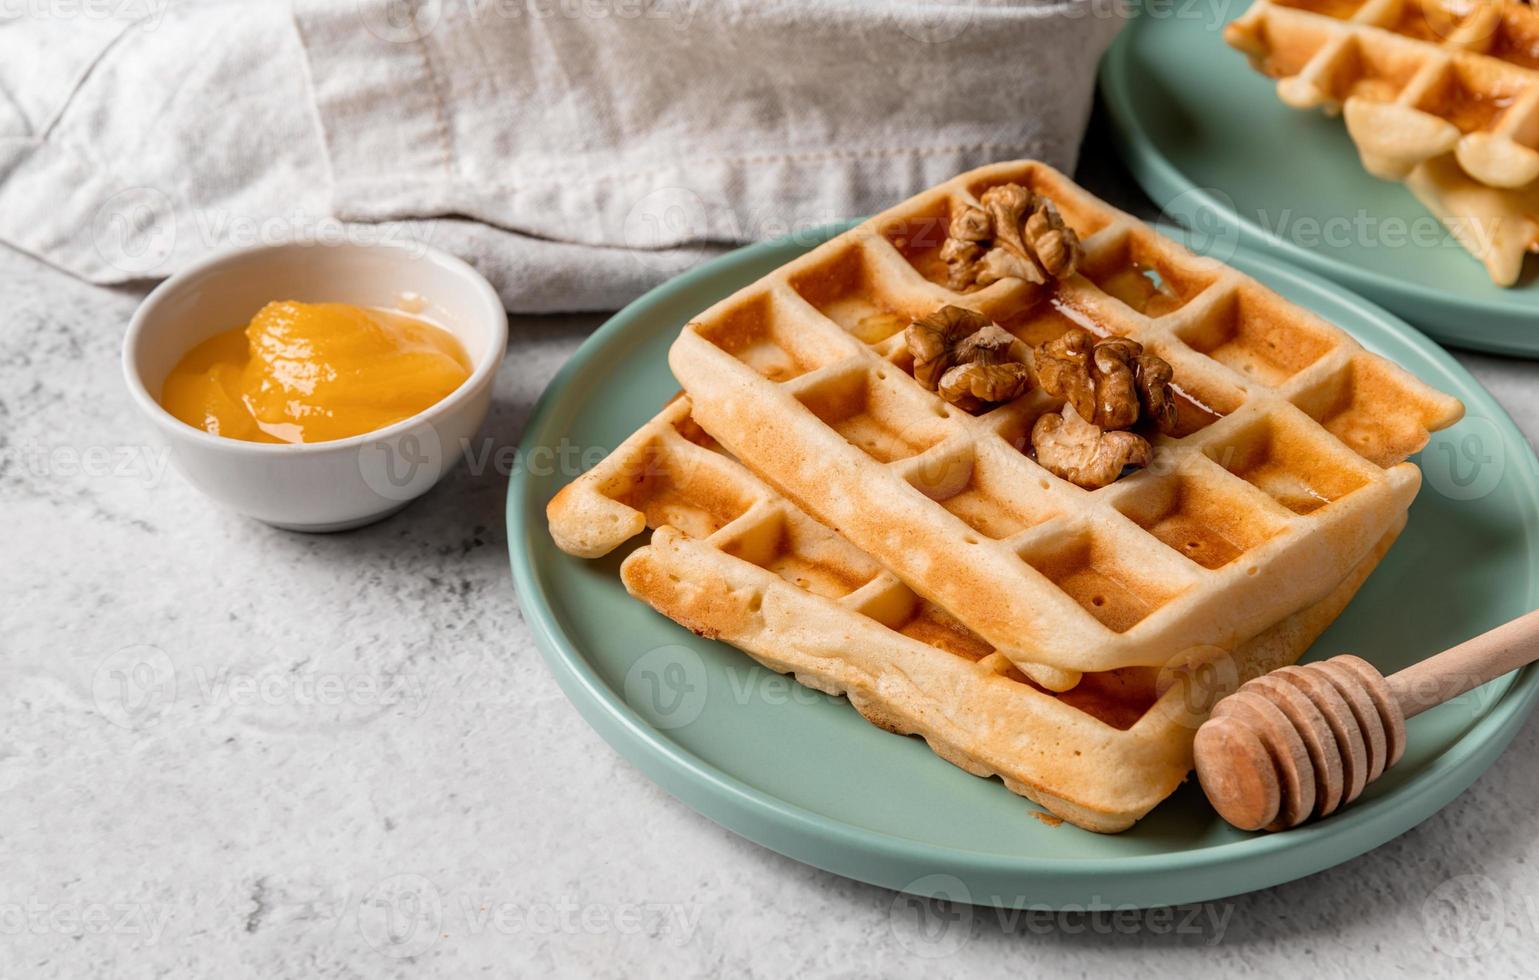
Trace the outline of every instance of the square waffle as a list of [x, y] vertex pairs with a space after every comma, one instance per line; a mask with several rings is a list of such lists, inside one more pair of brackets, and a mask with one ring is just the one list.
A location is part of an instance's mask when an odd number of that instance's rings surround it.
[[1192, 769], [1192, 736], [1214, 701], [1245, 680], [1295, 661], [1350, 600], [1403, 525], [1403, 514], [1371, 551], [1316, 603], [1276, 623], [1223, 656], [1163, 672], [1142, 667], [1086, 676], [1074, 690], [1057, 695], [1037, 686], [983, 640], [849, 543], [813, 520], [733, 460], [691, 419], [689, 400], [680, 398], [552, 500], [548, 509], [552, 533], [563, 550], [596, 558], [649, 527], [657, 529], [648, 545], [632, 553], [620, 568], [628, 592], [700, 635], [730, 642], [768, 667], [823, 692], [845, 696], [872, 724], [900, 734], [921, 734], [938, 755], [976, 776], [999, 776], [1007, 787], [1080, 827], [1099, 832], [1123, 831], [1170, 794]]
[[1366, 169], [1380, 178], [1404, 182], [1472, 254], [1481, 260], [1496, 283], [1510, 286], [1518, 276], [1525, 253], [1539, 248], [1539, 13], [1525, 4], [1479, 0], [1259, 0], [1225, 29], [1226, 41], [1247, 55], [1258, 70], [1278, 80], [1278, 97], [1294, 108], [1341, 112]]
[[[694, 419], [736, 458], [801, 509], [886, 567], [916, 593], [954, 617], [1036, 682], [1065, 691], [1083, 674], [1164, 665], [1206, 646], [1230, 650], [1288, 617], [1324, 600], [1400, 522], [1419, 486], [1419, 470], [1403, 460], [1462, 414], [1462, 406], [1357, 344], [1345, 333], [1216, 261], [1198, 258], [1039, 163], [998, 164], [964, 174], [846, 232], [712, 307], [686, 326], [670, 351], [670, 365], [692, 399]], [[1032, 422], [1062, 405], [1038, 389], [977, 417], [945, 403], [914, 380], [902, 327], [948, 303], [972, 308], [1033, 345], [1075, 326], [1136, 340], [1171, 364], [1180, 411], [1174, 435], [1154, 437], [1155, 463], [1100, 490], [1088, 491], [1057, 478], [1030, 458]], [[1002, 183], [1019, 183], [1053, 201], [1085, 245], [1079, 273], [1050, 287], [1008, 278], [967, 294], [948, 290], [939, 254], [953, 210]]]

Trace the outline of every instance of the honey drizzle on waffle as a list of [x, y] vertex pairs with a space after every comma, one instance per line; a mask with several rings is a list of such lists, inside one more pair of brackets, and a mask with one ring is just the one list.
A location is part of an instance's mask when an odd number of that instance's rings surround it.
[[[695, 419], [751, 470], [982, 637], [1034, 679], [1056, 689], [1073, 686], [1078, 672], [1161, 665], [1196, 646], [1229, 648], [1318, 600], [1353, 569], [1404, 513], [1419, 486], [1419, 470], [1402, 460], [1462, 414], [1462, 406], [1357, 345], [1347, 334], [1216, 261], [1198, 258], [1040, 164], [1012, 162], [967, 173], [851, 230], [711, 308], [683, 330], [669, 361], [693, 401]], [[1033, 420], [1058, 406], [1038, 390], [976, 418], [947, 405], [912, 379], [899, 325], [947, 303], [968, 306], [1024, 336], [1075, 322], [1137, 340], [1170, 363], [1190, 405], [1178, 436], [1156, 438], [1157, 465], [1097, 491], [1084, 491], [1049, 474], [1022, 451]], [[945, 288], [937, 255], [950, 213], [992, 185], [1019, 182], [1054, 201], [1085, 244], [1083, 271], [1050, 293], [1013, 279], [962, 295]], [[890, 313], [891, 336], [872, 327]]]

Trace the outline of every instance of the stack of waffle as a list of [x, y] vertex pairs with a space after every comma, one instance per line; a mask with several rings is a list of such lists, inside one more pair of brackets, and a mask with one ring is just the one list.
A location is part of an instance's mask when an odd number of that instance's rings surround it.
[[1366, 169], [1380, 178], [1404, 182], [1486, 268], [1494, 282], [1506, 286], [1517, 281], [1526, 252], [1539, 250], [1539, 12], [1523, 3], [1462, 0], [1258, 0], [1225, 30], [1225, 38], [1265, 74], [1278, 79], [1278, 96], [1291, 107], [1342, 113]]
[[[1245, 679], [1295, 661], [1350, 600], [1400, 531], [1421, 477], [1406, 458], [1462, 413], [1462, 406], [1236, 271], [1193, 255], [1038, 163], [999, 164], [962, 175], [850, 230], [702, 313], [676, 340], [669, 361], [685, 392], [593, 469], [562, 490], [547, 507], [553, 538], [569, 554], [597, 558], [650, 527], [656, 531], [620, 568], [629, 592], [695, 632], [725, 641], [813, 688], [842, 695], [879, 727], [923, 736], [940, 756], [974, 774], [992, 776], [1072, 823], [1101, 832], [1124, 830], [1168, 795], [1190, 772], [1192, 735], [1214, 700]], [[1152, 464], [1093, 491], [1063, 480], [1035, 461], [1034, 422], [1065, 406], [1039, 386], [1004, 404], [960, 408], [917, 381], [905, 326], [948, 305], [974, 310], [1033, 348], [1076, 328], [1134, 340], [1173, 368], [1174, 423], [1152, 433]], [[1041, 282], [1009, 277], [957, 292], [941, 255], [953, 218], [992, 188], [1014, 184], [1052, 202], [1084, 247], [1075, 272]]]

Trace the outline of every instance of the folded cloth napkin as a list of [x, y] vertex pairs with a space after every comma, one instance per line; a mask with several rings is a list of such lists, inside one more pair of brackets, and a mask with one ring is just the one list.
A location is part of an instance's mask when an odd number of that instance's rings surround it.
[[611, 309], [731, 244], [802, 232], [836, 220], [872, 213], [972, 165], [1026, 155], [1071, 167], [1089, 108], [1096, 62], [1125, 16], [1118, 0], [962, 0], [871, 4], [857, 0], [298, 0], [294, 3], [122, 0], [112, 4], [33, 7], [30, 15], [0, 23], [0, 240], [96, 283], [162, 277], [200, 256], [228, 247], [286, 240], [428, 242], [468, 258], [496, 284], [508, 309], [518, 312]]

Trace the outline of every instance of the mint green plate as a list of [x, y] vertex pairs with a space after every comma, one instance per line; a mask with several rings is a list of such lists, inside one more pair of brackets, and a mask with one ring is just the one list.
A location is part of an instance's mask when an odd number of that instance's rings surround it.
[[[727, 828], [790, 857], [850, 877], [910, 892], [1005, 906], [1143, 906], [1194, 901], [1265, 887], [1333, 866], [1402, 833], [1454, 798], [1488, 766], [1520, 727], [1539, 690], [1539, 672], [1528, 668], [1413, 720], [1406, 758], [1346, 812], [1318, 824], [1275, 835], [1246, 835], [1221, 823], [1191, 782], [1124, 835], [1105, 836], [1031, 819], [1033, 806], [994, 780], [975, 778], [933, 756], [922, 741], [878, 731], [841, 700], [810, 691], [759, 667], [727, 645], [700, 639], [628, 597], [617, 577], [623, 553], [588, 562], [558, 552], [547, 533], [543, 507], [554, 493], [655, 413], [676, 388], [665, 355], [680, 326], [701, 309], [788, 261], [817, 242], [758, 244], [730, 254], [658, 288], [619, 313], [588, 340], [548, 387], [528, 425], [508, 499], [508, 536], [513, 574], [524, 612], [553, 674], [581, 713], [612, 746], [679, 799]], [[1331, 319], [1468, 405], [1469, 418], [1436, 437], [1422, 458], [1427, 480], [1400, 542], [1310, 656], [1356, 651], [1390, 672], [1535, 606], [1537, 461], [1507, 416], [1458, 364], [1399, 320], [1317, 278], [1241, 250], [1233, 264]], [[649, 846], [645, 813], [624, 815], [640, 847]]]
[[1223, 259], [1236, 241], [1331, 278], [1418, 325], [1430, 335], [1454, 346], [1539, 357], [1539, 259], [1531, 259], [1517, 287], [1503, 289], [1491, 283], [1482, 265], [1466, 253], [1404, 187], [1366, 174], [1341, 119], [1289, 109], [1276, 96], [1274, 82], [1251, 69], [1243, 55], [1224, 44], [1221, 26], [1248, 7], [1246, 0], [1233, 5], [1147, 0], [1148, 5], [1128, 24], [1101, 64], [1101, 92], [1121, 154], [1137, 181], [1169, 218], [1195, 231], [1194, 248]]

